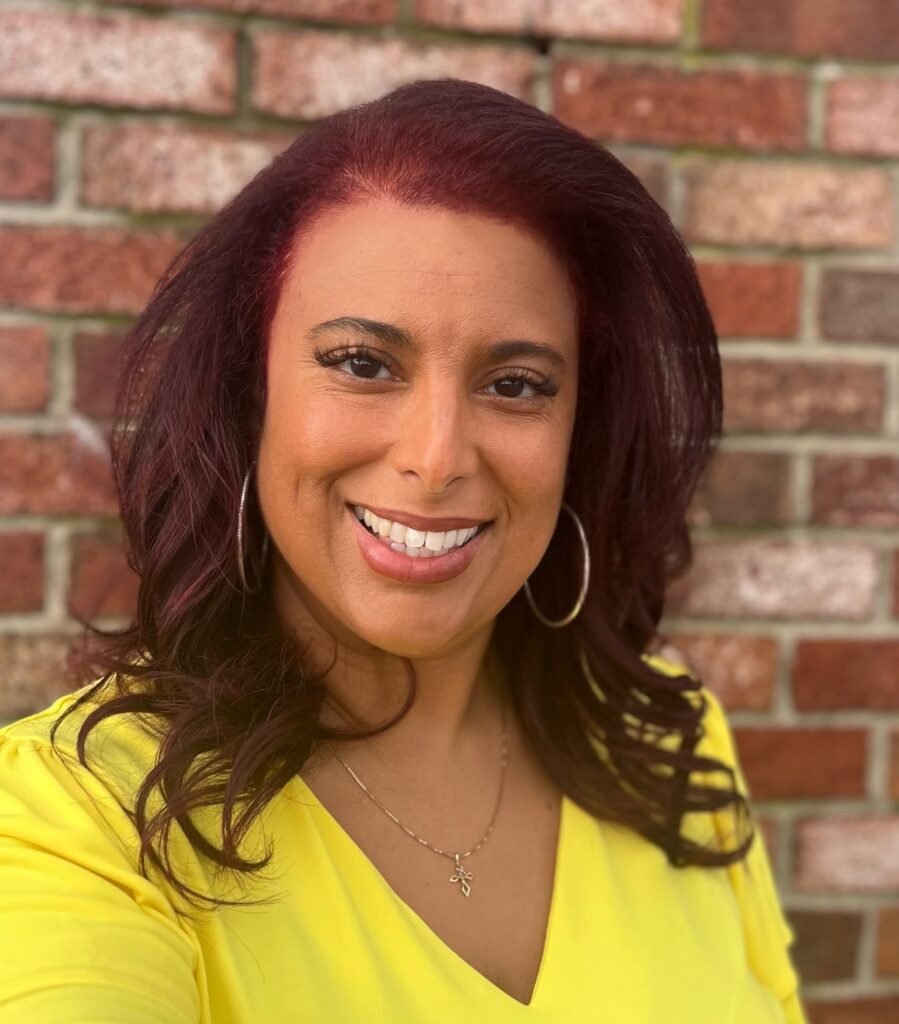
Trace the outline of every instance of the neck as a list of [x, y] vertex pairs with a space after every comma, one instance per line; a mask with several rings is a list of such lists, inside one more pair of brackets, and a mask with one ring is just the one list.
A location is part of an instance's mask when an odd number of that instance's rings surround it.
[[[445, 766], [483, 751], [486, 741], [489, 750], [495, 747], [503, 705], [508, 702], [508, 682], [490, 648], [492, 623], [449, 651], [426, 657], [409, 656], [416, 680], [416, 698], [401, 720], [384, 732], [364, 740], [331, 742], [335, 752], [348, 759], [363, 750], [364, 756], [401, 770], [414, 770], [416, 774], [445, 770]], [[323, 662], [332, 666], [322, 679], [327, 692], [322, 714], [322, 724], [344, 728], [372, 728], [397, 715], [407, 697], [412, 683], [406, 662], [399, 656], [367, 644], [333, 621], [304, 594], [302, 601], [292, 588], [288, 599], [277, 603], [310, 650], [320, 651]]]

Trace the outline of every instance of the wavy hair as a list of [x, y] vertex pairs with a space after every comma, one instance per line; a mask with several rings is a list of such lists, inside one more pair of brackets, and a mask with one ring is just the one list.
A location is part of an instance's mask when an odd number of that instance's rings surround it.
[[[297, 775], [322, 742], [374, 735], [397, 723], [415, 699], [416, 675], [409, 659], [410, 693], [397, 716], [367, 731], [326, 729], [320, 722], [325, 672], [298, 631], [277, 619], [268, 585], [248, 596], [238, 582], [236, 525], [242, 481], [255, 458], [265, 405], [267, 339], [292, 244], [323, 210], [373, 197], [487, 215], [536, 230], [560, 258], [579, 300], [579, 395], [564, 495], [583, 521], [595, 570], [581, 615], [563, 629], [538, 625], [521, 590], [498, 614], [490, 647], [509, 675], [516, 712], [553, 780], [595, 818], [622, 823], [662, 849], [672, 865], [725, 866], [746, 856], [756, 831], [731, 851], [695, 842], [680, 830], [685, 814], [734, 806], [745, 825], [752, 811], [741, 791], [691, 782], [692, 772], [735, 772], [728, 764], [694, 753], [708, 701], [696, 676], [660, 674], [640, 656], [663, 638], [657, 631], [667, 585], [692, 564], [687, 507], [721, 433], [722, 389], [717, 339], [692, 258], [666, 213], [617, 157], [549, 114], [489, 86], [451, 78], [408, 83], [380, 98], [341, 111], [310, 126], [196, 234], [166, 271], [127, 337], [112, 436], [112, 458], [129, 563], [140, 577], [136, 613], [125, 630], [92, 630], [74, 678], [97, 680], [52, 726], [111, 683], [116, 692], [85, 717], [76, 748], [84, 767], [86, 735], [105, 717], [132, 713], [151, 723], [159, 741], [155, 764], [140, 784], [130, 816], [140, 837], [140, 871], [150, 862], [195, 906], [239, 903], [190, 888], [178, 878], [166, 848], [175, 822], [193, 846], [218, 867], [250, 876], [271, 861], [244, 859], [238, 846], [267, 804]], [[570, 608], [583, 567], [572, 532], [563, 542], [555, 534], [530, 582], [544, 615], [557, 617]], [[197, 808], [221, 805], [220, 847], [201, 834], [191, 816]], [[264, 523], [252, 491], [248, 506], [248, 545], [257, 562]], [[148, 816], [148, 798], [157, 785], [164, 802]]]

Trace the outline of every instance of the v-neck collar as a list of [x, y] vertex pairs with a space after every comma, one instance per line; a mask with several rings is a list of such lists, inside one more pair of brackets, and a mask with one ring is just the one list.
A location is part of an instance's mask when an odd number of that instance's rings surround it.
[[536, 1008], [540, 1003], [547, 986], [547, 975], [552, 964], [555, 934], [559, 929], [558, 919], [564, 900], [563, 890], [567, 877], [565, 866], [571, 810], [568, 797], [563, 792], [560, 802], [558, 832], [553, 875], [553, 884], [540, 963], [529, 1000], [525, 1003], [511, 995], [475, 968], [434, 931], [432, 927], [404, 900], [400, 897], [366, 853], [323, 804], [309, 785], [300, 775], [294, 779], [310, 798], [311, 803], [337, 838], [388, 893], [399, 910], [431, 944], [454, 963], [459, 971], [470, 978], [473, 983], [496, 997], [525, 1011]]

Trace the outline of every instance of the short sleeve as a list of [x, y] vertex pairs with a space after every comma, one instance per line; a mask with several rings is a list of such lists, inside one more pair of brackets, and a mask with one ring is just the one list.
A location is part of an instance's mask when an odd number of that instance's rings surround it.
[[195, 974], [199, 953], [162, 891], [136, 871], [136, 834], [129, 818], [106, 786], [86, 769], [61, 758], [49, 743], [0, 734], [0, 1020], [5, 1024], [124, 1024], [195, 1024], [200, 1018], [200, 1000]]
[[[785, 1024], [808, 1024], [798, 996], [800, 981], [788, 949], [795, 940], [795, 934], [785, 917], [761, 830], [756, 824], [756, 835], [744, 860], [727, 867], [739, 904], [750, 965], [758, 980], [777, 996], [783, 1006]], [[704, 721], [706, 733], [696, 752], [718, 758], [734, 769], [736, 787], [752, 804], [751, 793], [744, 776], [726, 714], [718, 698], [709, 689], [703, 689], [708, 704]]]
[[[756, 825], [756, 835], [744, 859], [726, 868], [739, 905], [749, 965], [759, 982], [776, 996], [782, 1007], [785, 1024], [808, 1024], [799, 997], [800, 981], [788, 949], [795, 940], [795, 934], [785, 917], [761, 831]], [[706, 701], [702, 738], [695, 748], [695, 753], [716, 758], [734, 769], [736, 789], [752, 804], [751, 793], [742, 770], [725, 710], [715, 694], [703, 685], [701, 692]], [[732, 849], [734, 845], [733, 826], [733, 807], [713, 813], [714, 826], [723, 848]], [[668, 675], [684, 673], [696, 677], [687, 667], [676, 664], [658, 655], [643, 655], [644, 659], [654, 668]], [[721, 786], [721, 774], [716, 772], [708, 775], [708, 785]]]

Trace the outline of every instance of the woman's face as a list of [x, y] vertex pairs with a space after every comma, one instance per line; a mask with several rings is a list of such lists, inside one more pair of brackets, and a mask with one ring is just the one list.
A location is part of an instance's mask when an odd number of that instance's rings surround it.
[[[271, 330], [267, 376], [268, 395], [257, 467], [257, 487], [263, 515], [271, 534], [276, 605], [289, 622], [304, 613], [358, 650], [371, 645], [407, 658], [445, 655], [486, 631], [540, 561], [551, 539], [562, 499], [577, 396], [578, 347], [575, 301], [561, 265], [543, 241], [517, 227], [479, 216], [378, 201], [329, 212], [302, 235], [283, 287]], [[374, 534], [357, 518], [356, 507], [375, 511]], [[481, 525], [464, 546], [458, 520]]]

